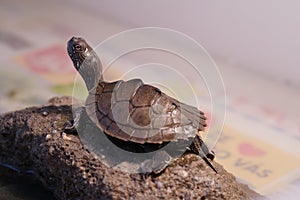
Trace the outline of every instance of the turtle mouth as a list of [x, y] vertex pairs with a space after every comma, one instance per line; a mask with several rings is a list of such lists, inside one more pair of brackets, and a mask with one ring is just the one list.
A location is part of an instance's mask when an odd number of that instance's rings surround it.
[[72, 61], [74, 66], [76, 69], [76, 70], [80, 70], [81, 66], [83, 62], [82, 63], [80, 59], [78, 59], [78, 57], [76, 55], [70, 54], [69, 55]]
[[68, 54], [73, 63], [74, 67], [78, 70], [79, 70], [82, 64], [85, 59], [85, 57], [82, 53], [74, 51], [72, 47], [70, 49], [68, 45]]
[[78, 59], [78, 55], [76, 55], [76, 53], [72, 51], [69, 51], [69, 47], [68, 50], [68, 54], [73, 63], [74, 67], [77, 69], [79, 69], [80, 65], [80, 63]]

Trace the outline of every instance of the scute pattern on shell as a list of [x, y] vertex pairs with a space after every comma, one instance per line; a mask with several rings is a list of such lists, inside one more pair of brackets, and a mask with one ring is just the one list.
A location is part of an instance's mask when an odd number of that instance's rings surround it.
[[108, 83], [104, 82], [100, 82], [97, 87], [90, 91], [86, 103], [86, 111], [94, 123], [102, 130], [109, 135], [125, 141], [130, 141], [142, 144], [147, 143], [160, 143], [172, 141], [180, 139], [187, 140], [194, 137], [199, 131], [203, 131], [206, 125], [204, 113], [194, 107], [181, 103], [175, 99], [168, 96], [155, 87], [145, 84], [139, 79], [135, 79], [127, 81], [120, 81]]

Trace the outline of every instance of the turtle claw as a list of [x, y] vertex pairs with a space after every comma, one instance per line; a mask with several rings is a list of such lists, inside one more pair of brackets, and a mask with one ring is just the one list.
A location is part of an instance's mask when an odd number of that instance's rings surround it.
[[213, 152], [212, 150], [206, 154], [206, 157], [210, 159], [210, 160], [214, 160], [215, 156], [214, 150]]
[[64, 132], [68, 134], [77, 134], [77, 130], [75, 125], [74, 120], [69, 120], [71, 121], [67, 121], [64, 125]]

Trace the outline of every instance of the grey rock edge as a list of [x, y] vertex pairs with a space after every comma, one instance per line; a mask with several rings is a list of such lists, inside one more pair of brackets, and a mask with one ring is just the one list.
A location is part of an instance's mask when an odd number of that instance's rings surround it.
[[226, 171], [222, 166], [215, 162], [213, 164], [219, 173], [217, 174], [207, 166], [203, 160], [195, 155], [187, 154], [178, 159], [159, 175], [142, 176], [138, 174], [128, 174], [107, 167], [82, 145], [77, 135], [67, 135], [62, 132], [63, 128], [66, 121], [70, 120], [72, 116], [71, 97], [55, 97], [46, 104], [40, 107], [33, 107], [22, 110], [4, 114], [0, 118], [0, 163], [4, 163], [19, 169], [26, 171], [30, 170], [45, 187], [52, 191], [57, 199], [169, 199], [263, 199], [265, 198], [252, 190], [246, 185], [238, 182], [234, 176]]

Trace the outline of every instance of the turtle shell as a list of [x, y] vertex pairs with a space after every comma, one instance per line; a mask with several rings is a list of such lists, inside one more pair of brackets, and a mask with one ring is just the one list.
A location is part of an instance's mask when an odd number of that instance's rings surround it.
[[94, 89], [90, 90], [86, 103], [86, 112], [91, 119], [105, 134], [125, 141], [129, 141], [141, 144], [147, 143], [160, 144], [166, 142], [175, 141], [180, 139], [187, 140], [194, 137], [199, 131], [203, 131], [206, 126], [206, 118], [203, 113], [196, 108], [182, 103], [160, 91], [159, 89], [153, 86], [145, 84], [139, 79], [134, 79], [129, 81], [105, 82], [100, 82]]

